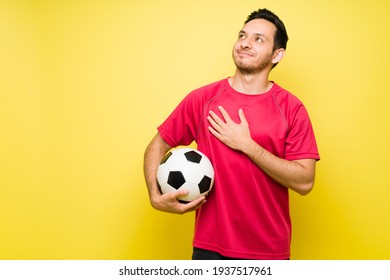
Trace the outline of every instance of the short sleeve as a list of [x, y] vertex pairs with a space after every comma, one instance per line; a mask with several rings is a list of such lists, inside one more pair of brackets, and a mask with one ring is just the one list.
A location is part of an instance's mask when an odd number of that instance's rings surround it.
[[192, 143], [196, 139], [197, 131], [201, 118], [202, 112], [202, 108], [197, 95], [194, 91], [185, 97], [173, 111], [168, 117], [158, 128], [158, 130], [162, 138], [172, 147], [176, 147], [180, 145], [188, 145]]
[[320, 158], [318, 151], [315, 135], [313, 129], [309, 116], [305, 107], [301, 103], [297, 108], [293, 117], [292, 117], [286, 141], [285, 158], [288, 160], [306, 159], [307, 158], [319, 160]]

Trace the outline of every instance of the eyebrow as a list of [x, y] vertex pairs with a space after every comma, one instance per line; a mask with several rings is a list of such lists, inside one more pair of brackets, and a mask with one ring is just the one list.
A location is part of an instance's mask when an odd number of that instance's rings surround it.
[[[253, 34], [261, 37], [266, 38], [268, 37], [264, 34], [262, 33], [255, 33]], [[243, 34], [248, 34], [246, 31], [242, 30], [241, 31], [240, 29], [239, 34], [245, 33]]]

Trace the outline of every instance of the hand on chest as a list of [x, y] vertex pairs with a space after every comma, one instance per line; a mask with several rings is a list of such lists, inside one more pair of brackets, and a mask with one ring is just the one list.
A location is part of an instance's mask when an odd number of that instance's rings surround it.
[[220, 118], [226, 122], [219, 108], [221, 105], [234, 123], [240, 123], [239, 109], [243, 110], [246, 119], [248, 123], [251, 136], [258, 144], [269, 150], [275, 150], [276, 147], [284, 146], [288, 128], [286, 118], [279, 107], [271, 96], [249, 96], [246, 98], [240, 98], [233, 96], [226, 95], [220, 98], [217, 98], [210, 102], [206, 112], [213, 111]]

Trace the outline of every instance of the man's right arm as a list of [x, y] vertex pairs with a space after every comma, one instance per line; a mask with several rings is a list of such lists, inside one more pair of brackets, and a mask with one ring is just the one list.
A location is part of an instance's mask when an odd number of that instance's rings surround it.
[[158, 132], [147, 147], [144, 154], [144, 173], [146, 184], [147, 184], [150, 202], [153, 208], [165, 212], [180, 214], [195, 210], [205, 202], [205, 197], [201, 197], [189, 203], [185, 204], [178, 202], [178, 197], [185, 195], [189, 192], [185, 190], [179, 190], [175, 192], [165, 194], [161, 194], [157, 184], [157, 172], [159, 164], [164, 156], [172, 147], [162, 139], [162, 138]]

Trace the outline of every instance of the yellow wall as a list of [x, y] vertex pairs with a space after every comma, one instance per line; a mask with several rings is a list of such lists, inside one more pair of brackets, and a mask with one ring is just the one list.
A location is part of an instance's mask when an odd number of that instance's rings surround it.
[[117, 1], [109, 0], [54, 1], [44, 0], [6, 1], [0, 0], [0, 259], [186, 259], [190, 257], [194, 214], [178, 216], [157, 212], [150, 207], [143, 178], [142, 168], [144, 148], [156, 131], [156, 127], [191, 89], [233, 74], [231, 48], [246, 16], [256, 8], [267, 7], [277, 13], [285, 21], [290, 37], [286, 58], [273, 72], [272, 79], [299, 96], [306, 104], [314, 125], [322, 158], [318, 165], [316, 187], [307, 198], [292, 194], [291, 206], [294, 228], [292, 248], [294, 259], [390, 259], [390, 185], [388, 161], [389, 156], [390, 120], [389, 38], [388, 34], [390, 3], [381, 0], [343, 1], [254, 1], [198, 0], [194, 1], [168, 0]]

